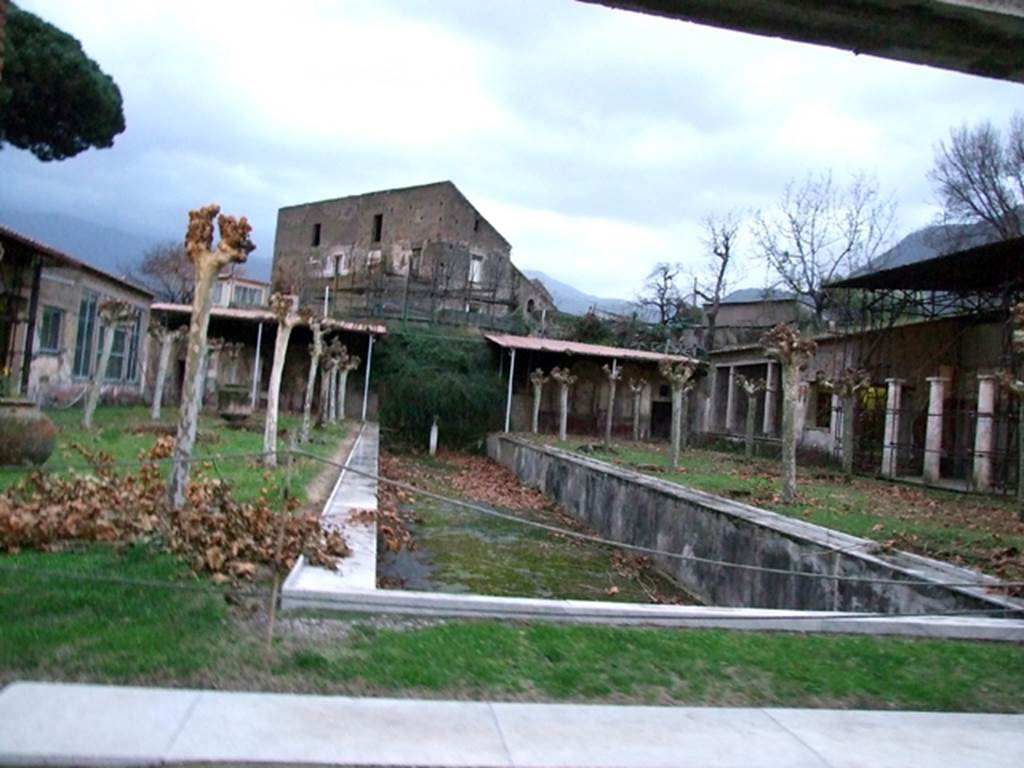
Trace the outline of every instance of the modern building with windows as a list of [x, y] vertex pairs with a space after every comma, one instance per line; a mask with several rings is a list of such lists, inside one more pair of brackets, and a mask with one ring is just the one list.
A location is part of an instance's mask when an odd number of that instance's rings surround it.
[[555, 306], [544, 286], [522, 274], [511, 261], [511, 245], [451, 181], [368, 193], [286, 207], [279, 209], [274, 250], [272, 284], [275, 290], [297, 293], [303, 305], [321, 307], [337, 317], [388, 318], [473, 325], [494, 328], [515, 317], [539, 319]]
[[22, 394], [40, 402], [69, 402], [81, 393], [97, 365], [104, 338], [97, 311], [105, 299], [123, 300], [136, 307], [136, 318], [131, 329], [116, 331], [101, 393], [105, 399], [132, 400], [141, 397], [146, 365], [146, 337], [153, 294], [129, 281], [114, 276], [5, 227], [0, 227], [0, 371], [9, 392]]
[[269, 305], [269, 283], [237, 275], [233, 272], [225, 272], [218, 276], [218, 281], [213, 287], [213, 306], [218, 307], [244, 308], [265, 307]]

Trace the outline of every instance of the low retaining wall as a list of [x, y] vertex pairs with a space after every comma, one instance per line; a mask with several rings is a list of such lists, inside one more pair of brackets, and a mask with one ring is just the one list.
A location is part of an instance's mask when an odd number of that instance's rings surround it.
[[[652, 556], [655, 566], [712, 605], [806, 610], [859, 611], [899, 613], [1020, 609], [1024, 604], [987, 592], [994, 580], [955, 566], [906, 553], [872, 554], [873, 542], [637, 473], [620, 467], [500, 433], [487, 438], [488, 455], [608, 539], [697, 558], [818, 575], [813, 577], [741, 569], [659, 555]], [[839, 581], [833, 577], [932, 582], [936, 585]], [[978, 586], [952, 588], [937, 585], [941, 582], [972, 583]]]

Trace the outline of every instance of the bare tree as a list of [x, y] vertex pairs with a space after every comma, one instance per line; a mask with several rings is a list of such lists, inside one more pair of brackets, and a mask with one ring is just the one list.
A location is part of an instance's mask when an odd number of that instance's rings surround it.
[[[190, 211], [188, 228], [185, 239], [185, 248], [193, 267], [196, 286], [187, 340], [185, 370], [172, 468], [168, 481], [168, 498], [174, 508], [179, 509], [184, 505], [187, 484], [191, 466], [191, 457], [196, 435], [203, 388], [204, 365], [210, 313], [212, 306], [211, 287], [221, 269], [231, 263], [242, 263], [255, 247], [250, 239], [251, 227], [244, 216], [239, 219], [225, 215], [218, 215], [221, 209], [216, 205], [208, 205], [201, 209]], [[220, 233], [219, 243], [213, 247], [214, 223], [215, 219]]]
[[823, 322], [828, 306], [828, 297], [823, 285], [861, 267], [881, 252], [891, 237], [895, 207], [891, 197], [882, 196], [875, 179], [862, 174], [854, 175], [848, 186], [838, 185], [829, 172], [817, 177], [808, 176], [799, 186], [794, 180], [789, 182], [779, 203], [774, 208], [756, 213], [753, 226], [756, 247], [784, 287], [811, 306], [817, 323]]
[[132, 265], [128, 270], [128, 277], [153, 292], [158, 301], [186, 304], [192, 301], [195, 283], [194, 269], [183, 244], [175, 241], [166, 241], [153, 246], [146, 251], [137, 265]]
[[742, 216], [737, 211], [731, 211], [719, 217], [709, 216], [703, 220], [704, 234], [702, 242], [708, 253], [708, 258], [702, 273], [694, 275], [694, 298], [704, 302], [706, 308], [704, 312], [706, 327], [704, 339], [704, 348], [708, 351], [713, 350], [716, 321], [722, 299], [728, 290], [734, 266], [734, 252], [742, 222]]
[[941, 142], [935, 147], [933, 168], [928, 175], [943, 206], [945, 220], [950, 223], [971, 224], [982, 222], [990, 226], [1000, 239], [1008, 239], [1024, 235], [1020, 209], [1024, 204], [1024, 113], [1015, 113], [1005, 136], [987, 120], [971, 128], [966, 125], [951, 130], [948, 142]]
[[800, 371], [807, 363], [816, 350], [816, 342], [802, 339], [799, 332], [785, 324], [779, 324], [762, 336], [761, 341], [767, 356], [780, 361], [781, 365], [783, 397], [782, 442], [782, 502], [792, 504], [796, 499], [796, 412], [799, 405]]
[[99, 400], [101, 390], [112, 352], [115, 334], [119, 330], [128, 333], [137, 316], [135, 308], [131, 304], [119, 300], [111, 299], [103, 302], [99, 307], [98, 314], [103, 338], [99, 360], [89, 382], [87, 395], [84, 404], [81, 424], [85, 429], [92, 429], [93, 416]]
[[692, 386], [691, 382], [698, 369], [698, 363], [694, 360], [687, 360], [675, 363], [666, 359], [659, 364], [659, 373], [670, 383], [672, 398], [671, 433], [671, 453], [672, 467], [678, 467], [680, 451], [685, 440], [686, 418], [684, 411], [687, 406], [687, 396]]
[[681, 299], [680, 293], [676, 284], [676, 279], [680, 272], [678, 265], [673, 265], [666, 262], [659, 262], [648, 275], [640, 293], [636, 297], [636, 304], [643, 309], [652, 309], [656, 311], [661, 325], [667, 325], [676, 315]]

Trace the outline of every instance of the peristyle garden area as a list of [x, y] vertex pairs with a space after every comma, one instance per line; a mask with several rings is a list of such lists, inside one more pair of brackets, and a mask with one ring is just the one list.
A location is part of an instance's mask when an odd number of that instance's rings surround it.
[[[326, 616], [309, 613], [280, 617], [268, 645], [270, 569], [226, 581], [195, 573], [187, 557], [168, 552], [155, 537], [127, 543], [75, 542], [5, 553], [0, 560], [0, 679], [59, 679], [227, 688], [420, 696], [745, 705], [888, 707], [1006, 711], [1024, 711], [1024, 653], [1015, 645], [862, 637], [814, 636], [698, 630], [579, 627], [520, 623], [369, 616]], [[493, 521], [403, 492], [383, 493], [381, 525], [392, 509], [404, 518], [417, 547], [405, 555], [425, 562], [425, 587], [497, 594], [560, 595], [597, 599], [686, 600], [682, 591], [611, 550], [588, 547], [542, 532], [523, 532], [507, 521]], [[434, 457], [398, 450], [382, 458], [382, 471], [426, 489], [572, 528], [572, 521], [477, 454], [447, 453]], [[256, 456], [226, 457], [260, 452], [262, 433], [234, 429], [213, 416], [201, 419], [196, 450], [204, 474], [227, 482], [240, 501], [266, 499], [275, 514], [285, 514], [286, 465], [267, 470]], [[170, 421], [151, 422], [145, 409], [100, 407], [92, 430], [81, 429], [75, 411], [50, 412], [60, 431], [52, 466], [87, 464], [84, 456], [104, 452], [115, 461], [131, 460], [157, 443]], [[295, 513], [321, 501], [337, 469], [311, 459], [297, 459], [291, 469]], [[684, 454], [682, 476], [736, 478], [726, 454], [703, 455], [692, 450]], [[343, 453], [360, 425], [351, 422], [314, 432], [309, 451], [325, 458]], [[640, 464], [664, 460], [664, 449], [650, 448]], [[285, 415], [281, 427], [296, 428], [297, 418]], [[4, 475], [5, 493], [11, 493], [15, 477]], [[758, 471], [770, 475], [770, 461]]]

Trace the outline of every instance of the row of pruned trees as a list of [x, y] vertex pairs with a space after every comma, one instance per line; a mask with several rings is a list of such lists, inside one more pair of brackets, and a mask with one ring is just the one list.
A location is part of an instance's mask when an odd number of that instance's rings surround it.
[[[221, 270], [230, 265], [243, 263], [254, 247], [249, 237], [251, 228], [246, 219], [222, 215], [218, 206], [211, 205], [190, 212], [184, 248], [192, 267], [192, 310], [189, 327], [171, 330], [155, 325], [151, 330], [159, 344], [158, 363], [151, 413], [154, 420], [160, 417], [162, 394], [173, 347], [179, 340], [186, 340], [185, 368], [172, 466], [167, 485], [168, 498], [175, 508], [184, 505], [204, 388], [208, 355], [211, 350], [220, 347], [222, 340], [207, 338], [212, 304], [212, 288]], [[295, 297], [283, 294], [273, 294], [270, 305], [277, 322], [277, 333], [268, 389], [264, 431], [263, 460], [266, 466], [276, 465], [279, 401], [284, 365], [292, 330], [301, 324], [310, 328], [313, 338], [299, 441], [309, 441], [316, 379], [320, 376], [320, 423], [332, 423], [344, 418], [347, 375], [362, 363], [358, 356], [351, 355], [337, 336], [326, 338], [339, 328], [334, 321], [297, 308]], [[83, 411], [83, 425], [90, 428], [99, 398], [101, 381], [110, 359], [115, 331], [130, 328], [136, 317], [134, 309], [125, 302], [110, 300], [100, 306], [99, 319], [104, 334], [99, 361], [87, 391]], [[215, 223], [220, 235], [217, 244], [213, 244]]]

